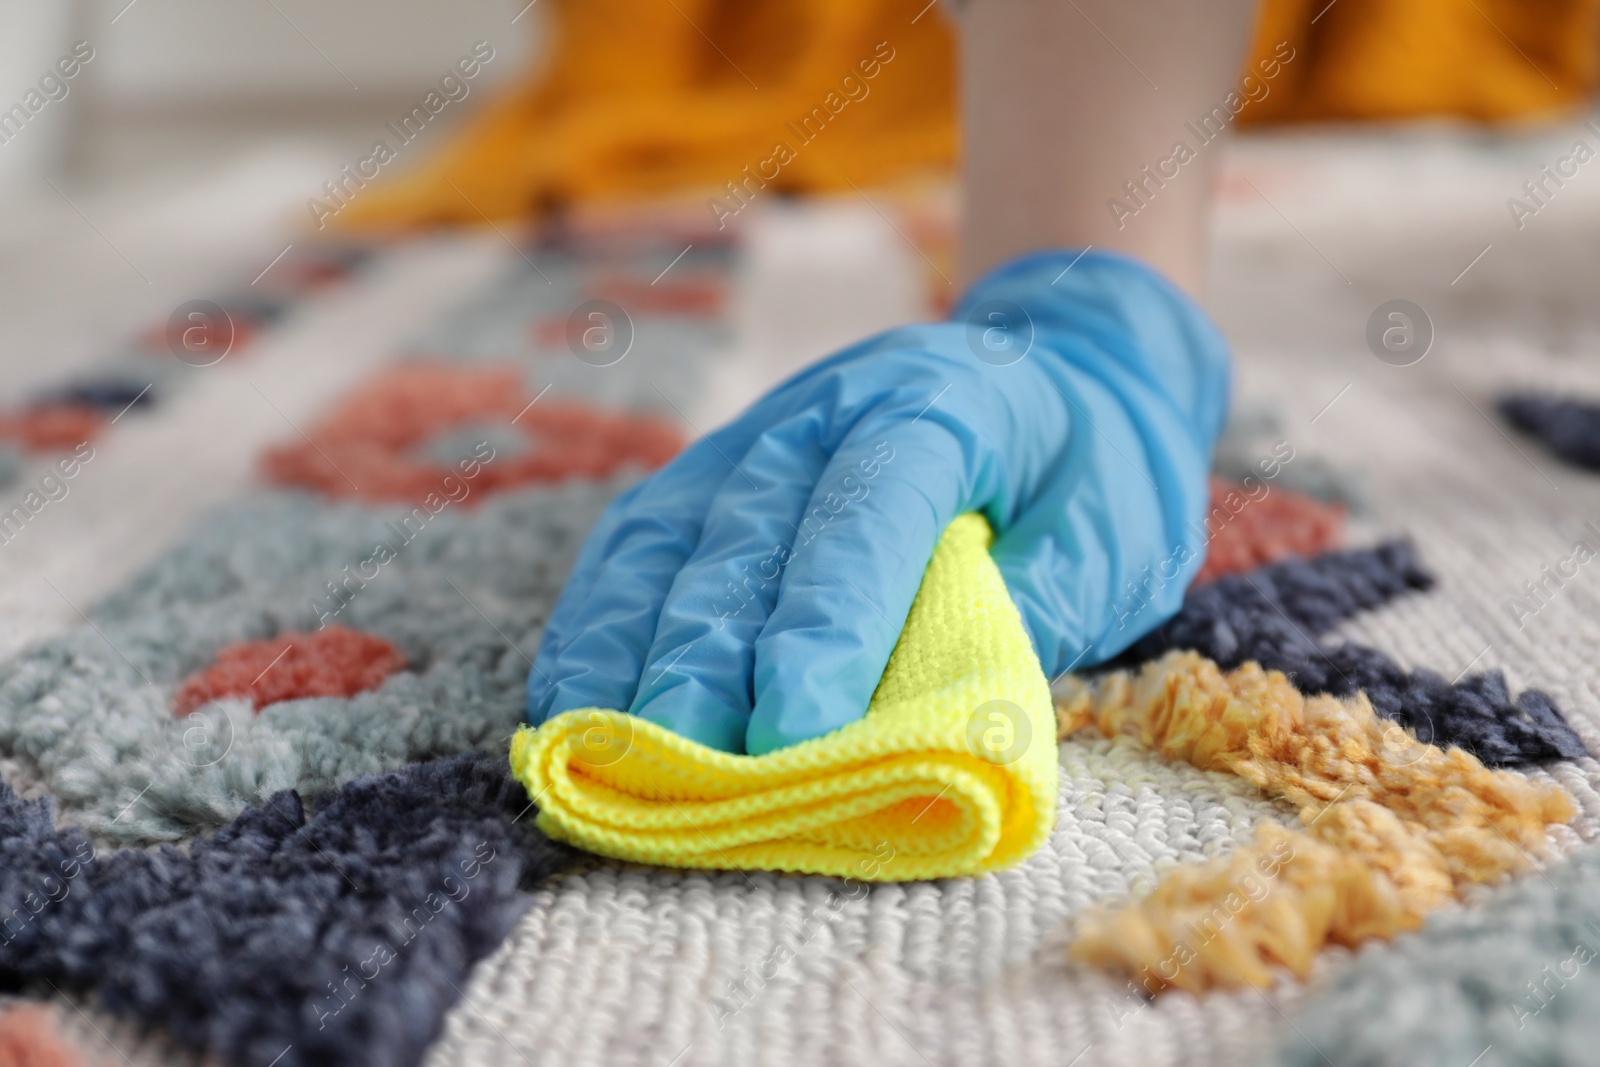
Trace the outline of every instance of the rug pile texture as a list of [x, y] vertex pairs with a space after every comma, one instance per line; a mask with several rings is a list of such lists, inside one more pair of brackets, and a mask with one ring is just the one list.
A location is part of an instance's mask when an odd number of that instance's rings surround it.
[[[698, 433], [690, 418], [731, 338], [742, 247], [705, 224], [638, 220], [626, 227], [521, 235], [500, 269], [411, 344], [257, 458], [257, 481], [66, 628], [0, 667], [0, 1062], [310, 1064], [1195, 1064], [1422, 1063], [1585, 1063], [1600, 1017], [1600, 791], [1600, 681], [1587, 666], [1599, 636], [1579, 577], [1538, 563], [1579, 557], [1581, 507], [1600, 517], [1600, 484], [1540, 453], [1551, 493], [1507, 446], [1490, 465], [1456, 466], [1455, 439], [1504, 444], [1483, 410], [1449, 408], [1437, 446], [1402, 469], [1318, 451], [1247, 412], [1226, 439], [1207, 526], [1217, 550], [1177, 616], [1102, 671], [1013, 680], [1024, 740], [1014, 760], [966, 752], [972, 709], [943, 708], [938, 740], [873, 749], [892, 713], [753, 778], [667, 736], [632, 735], [725, 808], [683, 813], [670, 790], [575, 754], [590, 721], [519, 735], [530, 656], [582, 539], [608, 501]], [[41, 397], [18, 469], [113, 446], [119, 418], [158, 420], [185, 380], [156, 345]], [[393, 251], [382, 244], [311, 254], [251, 326], [264, 333]], [[954, 604], [995, 607], [997, 575], [951, 581], [936, 559], [920, 603], [934, 628]], [[885, 752], [906, 764], [904, 797], [860, 818], [849, 803]], [[1581, 419], [1524, 400], [1512, 416], [1582, 463]], [[780, 803], [801, 779], [808, 795], [840, 796], [844, 817], [795, 821]], [[880, 698], [917, 702], [928, 679], [892, 665]], [[1010, 663], [1020, 652], [997, 607], [983, 660]], [[940, 553], [982, 553], [982, 520], [959, 521]], [[1350, 413], [1353, 435], [1394, 415], [1378, 397]], [[915, 611], [902, 646], [937, 661]], [[597, 348], [584, 343], [595, 313], [612, 332]]]

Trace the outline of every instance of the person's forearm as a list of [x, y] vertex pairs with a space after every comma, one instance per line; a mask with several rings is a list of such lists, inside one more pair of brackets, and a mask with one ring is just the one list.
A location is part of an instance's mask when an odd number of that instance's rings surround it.
[[[963, 179], [962, 281], [966, 283], [1011, 256], [1042, 248], [1091, 245], [1134, 255], [1196, 295], [1203, 279], [1209, 208], [1220, 147], [1200, 121], [1236, 90], [1255, 8], [1254, 0], [969, 0], [961, 12]], [[1174, 157], [1179, 141], [1193, 154], [1183, 163]]]

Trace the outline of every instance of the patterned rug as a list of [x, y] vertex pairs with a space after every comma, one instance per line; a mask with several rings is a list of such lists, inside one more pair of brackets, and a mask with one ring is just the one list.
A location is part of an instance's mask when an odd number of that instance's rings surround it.
[[[1440, 330], [1432, 360], [1405, 367], [1367, 354], [1360, 331], [1390, 286], [1328, 227], [1300, 220], [1330, 261], [1236, 213], [1221, 255], [1235, 295], [1219, 299], [1224, 323], [1248, 310], [1237, 294], [1297, 286], [1328, 298], [1303, 347], [1349, 333], [1362, 361], [1288, 357], [1273, 325], [1237, 328], [1244, 395], [1219, 459], [1211, 525], [1218, 560], [1175, 619], [1105, 672], [1058, 680], [1060, 817], [1045, 847], [1015, 868], [982, 878], [870, 885], [853, 879], [667, 870], [605, 861], [547, 841], [505, 763], [538, 635], [581, 539], [606, 501], [696, 433], [735, 334], [749, 251], [721, 232], [675, 218], [507, 237], [492, 271], [459, 282], [432, 324], [318, 398], [308, 419], [288, 418], [253, 460], [256, 482], [195, 519], [175, 544], [67, 626], [0, 665], [0, 983], [22, 1006], [0, 1013], [0, 1063], [461, 1064], [1311, 1064], [1588, 1063], [1600, 1014], [1600, 852], [1599, 690], [1588, 562], [1600, 548], [1600, 481], [1508, 436], [1493, 397], [1514, 387], [1585, 384], [1587, 371], [1542, 351], [1509, 363], [1505, 345], [1469, 340], [1481, 293], [1525, 292], [1555, 275], [1525, 276], [1534, 248], [1416, 293]], [[12, 443], [18, 539], [111, 444], [123, 418], [159, 422], [200, 368], [158, 331], [93, 375], [13, 406], [0, 430]], [[321, 250], [291, 267], [271, 308], [217, 298], [260, 337], [230, 336], [236, 362], [347, 281], [406, 256], [403, 246]], [[937, 227], [909, 208], [898, 217], [938, 270]], [[1359, 296], [1314, 273], [1336, 262], [1361, 278]]]

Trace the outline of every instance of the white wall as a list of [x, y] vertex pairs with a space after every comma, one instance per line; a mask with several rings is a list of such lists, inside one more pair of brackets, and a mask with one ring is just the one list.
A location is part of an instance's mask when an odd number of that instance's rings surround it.
[[[20, 102], [41, 76], [51, 72], [56, 59], [67, 50], [71, 5], [67, 0], [0, 0], [0, 112]], [[0, 145], [0, 186], [49, 170], [59, 155], [69, 126], [65, 120], [72, 98], [71, 89], [62, 101], [49, 103], [19, 132]]]
[[546, 0], [377, 0], [0, 0], [0, 114], [18, 102], [77, 40], [88, 41], [95, 53], [61, 101], [51, 101], [28, 121], [21, 134], [0, 141], [0, 188], [43, 188], [40, 176], [59, 179], [111, 138], [124, 149], [114, 158], [128, 160], [128, 144], [148, 143], [147, 155], [171, 153], [164, 135], [198, 118], [218, 137], [219, 148], [233, 151], [242, 140], [271, 137], [284, 128], [386, 114], [400, 103], [412, 104], [481, 39], [493, 46], [496, 55], [472, 84], [477, 107], [493, 87], [518, 77], [540, 50]]
[[[294, 103], [324, 99], [337, 106], [364, 96], [406, 96], [436, 80], [478, 40], [487, 40], [496, 50], [496, 59], [484, 73], [489, 82], [506, 80], [527, 60], [541, 20], [538, 2], [513, 24], [525, 0], [167, 0], [90, 0], [82, 0], [81, 33], [101, 47], [96, 87], [97, 107], [152, 109], [280, 101]], [[44, 5], [60, 5], [66, 0], [39, 0]]]

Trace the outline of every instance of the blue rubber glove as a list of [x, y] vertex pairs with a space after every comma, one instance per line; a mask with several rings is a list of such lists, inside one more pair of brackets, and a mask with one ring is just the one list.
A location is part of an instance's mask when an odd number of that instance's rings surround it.
[[1197, 306], [1151, 269], [1117, 254], [1063, 251], [1030, 255], [1006, 264], [975, 284], [948, 323], [897, 328], [842, 351], [795, 376], [612, 503], [585, 545], [546, 630], [529, 683], [528, 718], [534, 724], [575, 707], [624, 709], [715, 748], [758, 755], [824, 734], [861, 717], [889, 659], [938, 538], [958, 514], [981, 511], [998, 533], [992, 552], [1048, 674], [1109, 659], [1175, 612], [1203, 560], [1209, 455], [1225, 416], [1230, 374], [1225, 343]]

